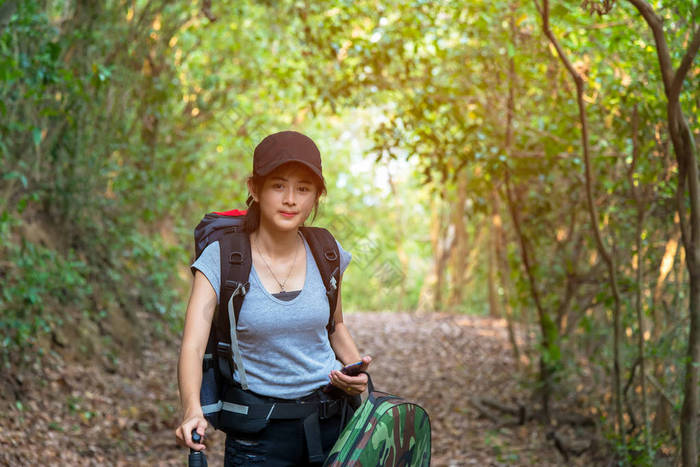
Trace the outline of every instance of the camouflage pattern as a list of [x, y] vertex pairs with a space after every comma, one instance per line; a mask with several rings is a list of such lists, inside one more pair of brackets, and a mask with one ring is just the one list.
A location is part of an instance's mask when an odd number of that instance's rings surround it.
[[428, 415], [422, 407], [390, 394], [374, 391], [358, 409], [341, 434], [325, 462], [323, 466], [345, 466], [364, 467], [387, 466], [426, 466], [430, 465], [431, 449], [431, 429]]

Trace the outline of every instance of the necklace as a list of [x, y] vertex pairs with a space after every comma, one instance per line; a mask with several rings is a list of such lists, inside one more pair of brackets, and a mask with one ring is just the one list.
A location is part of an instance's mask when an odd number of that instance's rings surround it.
[[285, 285], [288, 280], [295, 265], [298, 252], [298, 248], [295, 248], [295, 252], [292, 264], [288, 272], [287, 276], [283, 282], [280, 282], [278, 278], [277, 278], [265, 257], [262, 253], [258, 244], [257, 237], [256, 235], [255, 246], [258, 253], [262, 259], [268, 270], [280, 288], [280, 292], [285, 292]]

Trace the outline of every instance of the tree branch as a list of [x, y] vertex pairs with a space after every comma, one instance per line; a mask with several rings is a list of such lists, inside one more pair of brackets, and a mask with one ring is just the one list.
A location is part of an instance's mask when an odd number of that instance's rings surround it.
[[651, 6], [644, 0], [628, 0], [640, 13], [651, 29], [656, 43], [656, 48], [662, 76], [667, 96], [669, 95], [673, 80], [673, 68], [668, 47], [663, 30], [663, 21], [655, 12]]
[[549, 23], [549, 1], [543, 1], [543, 8], [540, 10], [543, 21], [543, 30], [545, 34], [555, 48], [561, 60], [573, 78], [577, 86], [583, 86], [583, 79], [580, 75], [574, 68], [556, 38], [551, 31]]
[[684, 55], [679, 66], [674, 75], [668, 95], [669, 102], [677, 102], [681, 91], [683, 82], [700, 47], [700, 26], [694, 33], [693, 38]]
[[217, 17], [212, 13], [211, 8], [211, 0], [203, 0], [201, 10], [204, 15], [210, 22], [214, 22], [217, 21]]
[[669, 406], [673, 408], [674, 412], [678, 412], [678, 409], [676, 408], [676, 404], [671, 396], [660, 383], [652, 374], [646, 374], [646, 378], [657, 390], [662, 397], [668, 402]]

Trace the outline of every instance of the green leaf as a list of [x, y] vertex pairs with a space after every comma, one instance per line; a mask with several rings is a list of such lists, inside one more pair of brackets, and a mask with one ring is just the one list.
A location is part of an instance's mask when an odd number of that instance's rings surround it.
[[13, 171], [3, 175], [3, 179], [6, 180], [19, 179], [23, 187], [23, 188], [27, 188], [28, 184], [28, 183], [27, 179], [25, 175], [17, 171]]
[[41, 142], [42, 138], [42, 130], [39, 128], [33, 128], [32, 133], [33, 139], [35, 146], [39, 146]]

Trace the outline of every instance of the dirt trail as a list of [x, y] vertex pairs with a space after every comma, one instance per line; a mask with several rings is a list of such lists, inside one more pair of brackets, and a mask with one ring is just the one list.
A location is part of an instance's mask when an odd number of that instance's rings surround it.
[[[543, 429], [533, 423], [521, 427], [496, 429], [493, 422], [480, 418], [469, 402], [469, 397], [487, 395], [505, 401], [518, 397], [522, 400], [525, 393], [514, 377], [515, 367], [508, 345], [504, 322], [494, 319], [441, 314], [419, 315], [404, 313], [356, 313], [346, 315], [346, 321], [362, 352], [373, 356], [372, 375], [377, 388], [416, 401], [426, 408], [431, 417], [433, 440], [433, 466], [563, 465], [563, 460], [545, 438]], [[62, 363], [60, 359], [48, 357], [43, 367], [35, 366], [33, 376], [22, 378], [24, 382], [8, 395], [6, 388], [1, 401], [0, 437], [3, 441], [0, 464], [15, 465], [45, 464], [52, 465], [186, 465], [187, 452], [175, 445], [173, 431], [179, 419], [176, 376], [177, 342], [160, 342], [147, 351], [138, 362], [119, 362], [117, 372], [107, 373], [101, 367]], [[221, 465], [223, 435], [211, 434], [208, 455], [211, 465]]]

